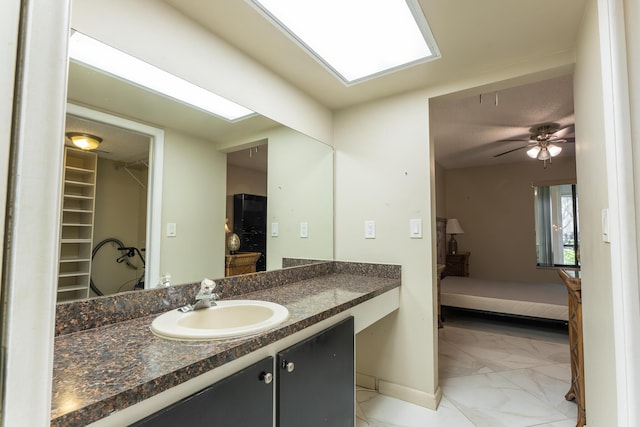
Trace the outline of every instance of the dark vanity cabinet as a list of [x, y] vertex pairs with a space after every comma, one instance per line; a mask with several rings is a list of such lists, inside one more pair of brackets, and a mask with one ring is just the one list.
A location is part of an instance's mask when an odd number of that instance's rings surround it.
[[273, 364], [273, 357], [268, 357], [255, 364], [244, 369], [183, 400], [176, 403], [134, 424], [137, 427], [164, 427], [187, 426], [191, 427], [202, 426], [214, 427], [223, 426], [272, 427], [273, 421], [273, 386], [272, 382]]
[[354, 319], [350, 317], [328, 329], [278, 353], [276, 358], [278, 377], [276, 388], [276, 427], [313, 427], [317, 426], [332, 427], [354, 427]]
[[197, 393], [151, 415], [132, 425], [138, 427], [208, 426], [213, 427], [273, 427], [274, 382], [276, 386], [275, 406], [276, 410], [275, 425], [279, 427], [354, 427], [355, 414], [354, 349], [354, 318], [350, 317], [325, 330], [278, 353], [275, 363], [273, 357], [269, 357], [230, 376]]

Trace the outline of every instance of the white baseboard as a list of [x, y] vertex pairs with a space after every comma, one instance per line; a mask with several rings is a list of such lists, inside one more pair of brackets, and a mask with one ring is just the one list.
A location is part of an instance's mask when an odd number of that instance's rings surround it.
[[379, 380], [373, 376], [356, 372], [356, 385], [360, 387], [377, 390], [379, 393], [421, 406], [429, 409], [436, 410], [442, 398], [442, 392], [439, 386], [433, 394], [425, 392], [383, 380]]
[[356, 372], [356, 386], [373, 390], [377, 390], [376, 382], [376, 378], [373, 376]]
[[382, 394], [421, 406], [429, 409], [436, 410], [442, 397], [441, 388], [438, 386], [434, 394], [424, 392], [408, 387], [381, 380], [378, 380], [378, 392]]

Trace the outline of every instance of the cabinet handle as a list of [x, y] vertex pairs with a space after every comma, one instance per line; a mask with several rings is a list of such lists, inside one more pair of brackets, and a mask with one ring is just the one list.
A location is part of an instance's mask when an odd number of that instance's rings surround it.
[[285, 368], [287, 372], [293, 372], [295, 368], [295, 364], [293, 362], [289, 362], [285, 360], [285, 361], [282, 362], [282, 367], [284, 370]]
[[273, 378], [273, 377], [272, 373], [266, 372], [262, 372], [260, 375], [259, 379], [266, 384], [270, 384], [272, 382]]

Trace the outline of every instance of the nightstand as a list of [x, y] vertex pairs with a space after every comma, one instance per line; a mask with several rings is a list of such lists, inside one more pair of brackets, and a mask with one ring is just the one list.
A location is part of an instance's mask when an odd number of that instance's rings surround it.
[[453, 254], [446, 254], [446, 261], [445, 276], [460, 276], [469, 277], [469, 269], [468, 262], [470, 254], [468, 251], [463, 253]]

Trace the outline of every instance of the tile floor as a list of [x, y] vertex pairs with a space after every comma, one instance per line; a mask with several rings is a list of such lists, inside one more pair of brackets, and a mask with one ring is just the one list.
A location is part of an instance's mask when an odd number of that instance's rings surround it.
[[474, 319], [463, 314], [459, 317], [446, 318], [445, 327], [439, 330], [439, 372], [443, 398], [437, 411], [433, 411], [364, 389], [357, 389], [357, 410], [356, 427], [534, 427], [574, 427], [576, 423], [576, 405], [563, 399], [569, 388], [570, 376], [568, 341], [566, 330], [518, 324], [503, 320]]

